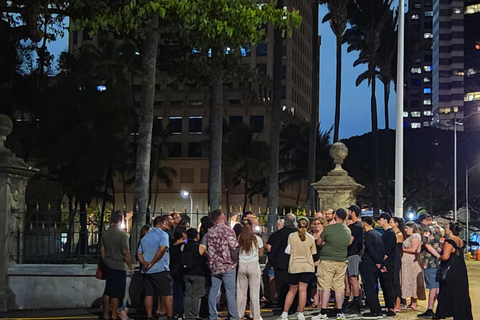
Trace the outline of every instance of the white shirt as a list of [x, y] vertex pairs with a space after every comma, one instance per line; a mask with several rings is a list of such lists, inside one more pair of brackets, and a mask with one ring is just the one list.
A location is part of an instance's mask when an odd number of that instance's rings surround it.
[[261, 238], [255, 235], [257, 242], [257, 246], [254, 245], [256, 244], [252, 242], [252, 249], [248, 252], [243, 251], [245, 250], [240, 249], [239, 258], [239, 262], [243, 263], [254, 262], [252, 261], [257, 261], [259, 260], [258, 253], [259, 248], [263, 248], [263, 242]]

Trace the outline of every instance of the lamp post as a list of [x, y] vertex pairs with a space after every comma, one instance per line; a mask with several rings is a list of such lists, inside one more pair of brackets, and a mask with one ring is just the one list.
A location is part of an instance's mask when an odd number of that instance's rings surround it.
[[193, 199], [190, 192], [187, 190], [184, 189], [180, 191], [180, 193], [181, 197], [185, 199], [190, 198], [190, 214], [191, 224], [193, 221]]
[[480, 166], [480, 164], [478, 164], [468, 169], [466, 166], [465, 179], [466, 201], [466, 247], [468, 251], [469, 243], [469, 216], [470, 218], [469, 211], [469, 188], [468, 190], [469, 182], [469, 175], [472, 171], [473, 170]]

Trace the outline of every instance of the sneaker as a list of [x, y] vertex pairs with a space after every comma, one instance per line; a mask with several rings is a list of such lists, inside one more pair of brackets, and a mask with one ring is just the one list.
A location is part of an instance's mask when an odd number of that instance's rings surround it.
[[388, 310], [386, 313], [386, 316], [391, 317], [397, 316], [395, 315], [397, 314], [393, 311], [392, 310]]
[[346, 319], [345, 315], [341, 312], [339, 313], [337, 313], [336, 318], [338, 320], [346, 320]]
[[305, 315], [302, 313], [298, 313], [297, 316], [297, 320], [305, 320]]
[[434, 314], [432, 309], [427, 309], [424, 313], [417, 315], [417, 317], [424, 318], [431, 318], [435, 315]]
[[362, 314], [362, 318], [365, 319], [379, 319], [383, 317], [381, 313], [375, 313], [370, 312]]
[[282, 312], [281, 316], [280, 317], [281, 320], [288, 320], [288, 313], [286, 312]]

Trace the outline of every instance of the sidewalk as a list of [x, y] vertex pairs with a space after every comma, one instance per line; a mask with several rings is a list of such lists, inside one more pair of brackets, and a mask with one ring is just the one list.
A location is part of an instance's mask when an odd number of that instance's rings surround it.
[[21, 319], [24, 320], [45, 320], [76, 319], [81, 320], [94, 319], [98, 319], [98, 317], [101, 313], [101, 309], [56, 309], [54, 310], [19, 310], [0, 313], [0, 319], [5, 320]]

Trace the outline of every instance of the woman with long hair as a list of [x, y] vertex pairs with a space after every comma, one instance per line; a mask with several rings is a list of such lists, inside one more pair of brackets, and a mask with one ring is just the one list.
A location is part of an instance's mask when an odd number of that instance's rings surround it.
[[[310, 229], [310, 234], [314, 237], [316, 243], [324, 229], [327, 224], [327, 220], [323, 217], [316, 218], [311, 222]], [[311, 308], [319, 308], [321, 305], [322, 290], [320, 290], [317, 285], [315, 292], [313, 305], [312, 303]], [[317, 253], [313, 256], [315, 269], [314, 273], [316, 274], [319, 263], [320, 252], [322, 248], [322, 246], [316, 244]], [[312, 281], [316, 281], [315, 277]]]
[[315, 241], [314, 237], [310, 234], [307, 233], [309, 223], [307, 218], [300, 218], [298, 221], [298, 231], [290, 234], [286, 251], [287, 254], [289, 249], [290, 253], [288, 272], [289, 290], [285, 300], [284, 310], [281, 316], [281, 319], [288, 319], [288, 311], [292, 304], [296, 294], [299, 293], [298, 312], [297, 316], [298, 320], [305, 320], [304, 309], [306, 304], [308, 284], [314, 276], [315, 269], [313, 256], [317, 253]]
[[424, 300], [426, 299], [424, 282], [423, 267], [420, 256], [421, 246], [422, 241], [419, 229], [417, 225], [414, 221], [410, 221], [405, 224], [404, 230], [407, 237], [403, 243], [402, 253], [401, 283], [402, 297], [405, 299], [410, 298], [411, 300], [407, 308], [416, 311], [417, 309], [417, 299]]
[[447, 264], [450, 268], [447, 273], [446, 280], [440, 283], [440, 290], [438, 296], [438, 304], [435, 317], [439, 319], [451, 317], [455, 320], [469, 320], [473, 319], [472, 313], [471, 302], [469, 294], [469, 284], [468, 277], [463, 250], [464, 244], [463, 240], [458, 237], [462, 230], [458, 223], [451, 222], [445, 232], [447, 238], [445, 241], [442, 254], [439, 258], [441, 262], [440, 271], [443, 265]]
[[390, 225], [394, 231], [396, 236], [396, 254], [394, 264], [395, 269], [393, 276], [395, 297], [394, 312], [401, 312], [401, 307], [400, 307], [402, 295], [400, 281], [400, 272], [402, 265], [401, 259], [403, 251], [403, 243], [406, 238], [405, 230], [405, 222], [403, 218], [397, 217], [392, 217], [390, 220]]
[[241, 319], [243, 319], [247, 301], [247, 288], [250, 288], [250, 297], [251, 301], [250, 316], [253, 320], [261, 320], [262, 318], [260, 312], [260, 290], [261, 274], [259, 262], [259, 257], [262, 257], [264, 251], [262, 239], [254, 234], [253, 225], [251, 219], [245, 219], [241, 222], [243, 227], [238, 238], [239, 248], [239, 265], [237, 277], [237, 301], [238, 313]]

